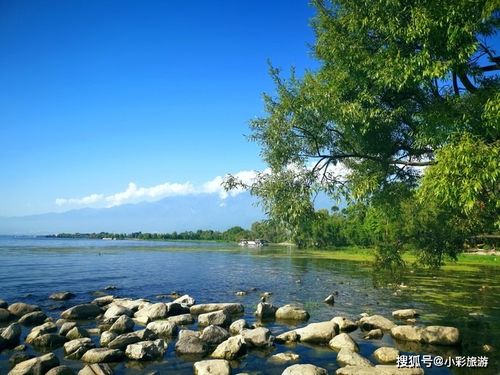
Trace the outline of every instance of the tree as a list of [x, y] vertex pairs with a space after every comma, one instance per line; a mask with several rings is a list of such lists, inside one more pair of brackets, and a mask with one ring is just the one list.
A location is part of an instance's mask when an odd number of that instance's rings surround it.
[[[352, 202], [363, 201], [373, 207], [390, 197], [390, 207], [395, 208], [392, 221], [403, 211], [393, 186], [404, 186], [412, 198], [417, 188], [423, 190], [419, 197], [443, 197], [439, 210], [458, 212], [475, 222], [490, 222], [498, 191], [498, 164], [500, 104], [499, 85], [500, 58], [487, 41], [496, 33], [500, 22], [500, 14], [494, 0], [442, 0], [438, 1], [358, 0], [319, 1], [313, 2], [318, 12], [312, 23], [317, 36], [313, 52], [321, 64], [319, 70], [307, 72], [301, 79], [292, 70], [289, 78], [283, 78], [279, 69], [271, 67], [270, 73], [276, 85], [276, 95], [264, 95], [267, 116], [251, 121], [252, 134], [250, 139], [260, 144], [263, 157], [272, 172], [260, 174], [256, 183], [249, 187], [252, 193], [258, 195], [270, 216], [288, 224], [293, 232], [298, 232], [314, 215], [312, 199], [319, 190], [337, 198], [342, 194]], [[240, 183], [230, 176], [225, 182], [228, 189]], [[472, 169], [464, 175], [458, 170]], [[471, 186], [461, 193], [466, 182]], [[479, 145], [481, 156], [473, 147]], [[459, 162], [449, 164], [450, 158]]]

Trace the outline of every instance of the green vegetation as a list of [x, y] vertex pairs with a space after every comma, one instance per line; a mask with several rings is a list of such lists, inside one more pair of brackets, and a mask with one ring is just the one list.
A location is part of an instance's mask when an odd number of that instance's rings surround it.
[[[278, 68], [271, 67], [270, 72], [276, 86], [276, 94], [264, 96], [267, 116], [251, 121], [251, 139], [261, 146], [263, 158], [270, 168], [271, 173], [261, 173], [254, 184], [245, 187], [258, 196], [273, 222], [286, 229], [295, 243], [301, 247], [315, 246], [370, 245], [377, 249], [377, 259], [392, 268], [399, 268], [409, 259], [402, 254], [413, 251], [419, 264], [440, 267], [448, 257], [455, 260], [470, 238], [487, 233], [498, 235], [500, 202], [500, 90], [500, 58], [487, 43], [500, 26], [500, 14], [494, 0], [464, 1], [460, 0], [420, 1], [315, 0], [317, 14], [312, 23], [317, 37], [313, 52], [321, 67], [298, 78], [293, 69], [289, 77], [284, 77]], [[336, 199], [347, 199], [348, 207], [341, 212], [314, 211], [313, 199], [321, 191]], [[244, 184], [229, 175], [224, 184], [229, 190]]]

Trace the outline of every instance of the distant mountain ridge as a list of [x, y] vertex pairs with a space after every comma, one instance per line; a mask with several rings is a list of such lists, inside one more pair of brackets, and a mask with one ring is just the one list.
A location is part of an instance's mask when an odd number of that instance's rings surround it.
[[241, 226], [248, 229], [254, 221], [265, 219], [265, 215], [260, 208], [254, 204], [258, 201], [248, 193], [242, 193], [234, 197], [230, 196], [223, 200], [216, 194], [204, 194], [170, 197], [157, 201], [123, 205], [109, 208], [83, 208], [60, 213], [51, 213], [13, 217], [0, 217], [0, 234], [52, 234], [66, 232], [104, 232], [127, 233], [140, 231], [166, 233], [202, 229], [225, 230], [233, 226]]

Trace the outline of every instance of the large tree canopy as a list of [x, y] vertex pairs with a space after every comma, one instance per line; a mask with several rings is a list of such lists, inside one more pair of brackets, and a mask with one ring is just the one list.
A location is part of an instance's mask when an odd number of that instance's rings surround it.
[[[500, 108], [499, 76], [500, 58], [488, 43], [500, 24], [497, 0], [339, 0], [335, 1], [313, 1], [318, 13], [312, 23], [317, 36], [313, 52], [320, 63], [320, 68], [299, 78], [293, 72], [285, 79], [277, 68], [271, 68], [271, 74], [276, 84], [276, 94], [264, 96], [267, 115], [251, 122], [251, 139], [261, 144], [262, 156], [271, 169], [271, 173], [261, 174], [250, 190], [262, 198], [264, 206], [272, 217], [286, 222], [295, 231], [314, 214], [311, 200], [319, 190], [335, 196], [342, 194], [352, 200], [364, 200], [372, 205], [389, 200], [393, 207], [407, 198], [408, 194], [418, 189], [422, 201], [433, 200], [436, 207], [468, 220], [473, 214], [477, 231], [498, 229], [499, 158]], [[226, 185], [232, 187], [236, 182], [230, 177]]]

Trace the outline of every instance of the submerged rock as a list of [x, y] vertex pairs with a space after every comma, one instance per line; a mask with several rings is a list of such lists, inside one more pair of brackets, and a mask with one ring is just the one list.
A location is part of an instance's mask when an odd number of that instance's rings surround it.
[[268, 361], [279, 363], [284, 363], [297, 361], [301, 358], [300, 357], [299, 355], [292, 352], [282, 352], [284, 353], [279, 353], [271, 356]]
[[330, 305], [333, 305], [335, 302], [335, 296], [332, 294], [331, 294], [324, 299], [324, 303], [326, 303]]
[[68, 300], [75, 297], [75, 296], [73, 293], [69, 292], [58, 292], [51, 294], [49, 297], [49, 299], [62, 301], [64, 300]]
[[0, 308], [0, 322], [5, 322], [11, 319], [11, 314], [8, 310], [4, 308]]
[[374, 367], [358, 366], [348, 366], [340, 368], [336, 371], [336, 375], [423, 375], [424, 373], [423, 369], [419, 368], [397, 368], [396, 366], [382, 365], [378, 365]]
[[35, 311], [40, 311], [40, 307], [36, 305], [32, 305], [20, 302], [19, 302], [9, 305], [8, 309], [11, 314], [19, 318], [26, 314], [31, 313]]
[[460, 343], [460, 336], [459, 331], [456, 327], [438, 326], [428, 326], [421, 331], [421, 341], [428, 344], [441, 345], [456, 345]]

